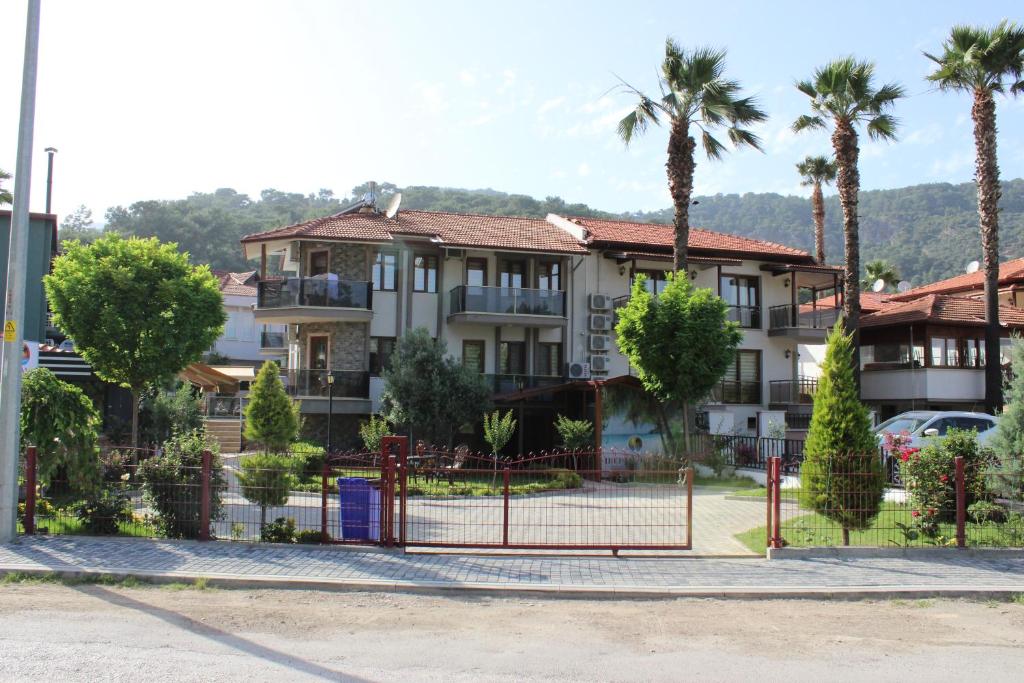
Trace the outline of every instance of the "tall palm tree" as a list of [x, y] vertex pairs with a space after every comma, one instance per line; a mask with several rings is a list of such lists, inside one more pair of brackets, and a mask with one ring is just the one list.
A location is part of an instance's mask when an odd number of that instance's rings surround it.
[[871, 139], [894, 140], [897, 121], [888, 111], [904, 93], [903, 87], [890, 82], [877, 88], [874, 84], [875, 64], [847, 57], [832, 61], [815, 71], [812, 79], [798, 82], [795, 87], [810, 98], [811, 115], [802, 115], [792, 125], [794, 131], [832, 128], [831, 140], [837, 165], [837, 189], [843, 212], [844, 234], [844, 290], [843, 305], [844, 325], [855, 341], [853, 359], [855, 378], [859, 386], [859, 334], [860, 294], [859, 223], [857, 209], [860, 180], [858, 166], [859, 150], [857, 125], [863, 125]]
[[815, 226], [815, 252], [818, 263], [825, 264], [824, 226], [825, 212], [822, 191], [822, 185], [828, 185], [835, 181], [837, 172], [837, 167], [834, 160], [824, 156], [808, 156], [803, 160], [795, 165], [802, 178], [802, 186], [812, 186], [812, 213]]
[[1019, 25], [1004, 21], [994, 28], [970, 26], [954, 26], [939, 55], [924, 54], [938, 66], [927, 78], [943, 89], [970, 93], [973, 97], [972, 114], [976, 155], [976, 179], [979, 217], [985, 274], [984, 293], [986, 308], [986, 335], [985, 403], [989, 411], [997, 410], [1002, 404], [999, 344], [998, 273], [999, 269], [998, 230], [998, 204], [1001, 194], [997, 158], [995, 93], [1016, 95], [1024, 90], [1024, 30]]
[[900, 276], [893, 265], [882, 259], [878, 259], [868, 262], [865, 266], [865, 275], [861, 282], [861, 286], [865, 289], [871, 288], [876, 281], [880, 279], [884, 282], [887, 287], [895, 287], [900, 280]]
[[752, 97], [740, 97], [740, 84], [723, 77], [726, 51], [703, 47], [688, 51], [683, 49], [672, 39], [668, 37], [659, 80], [661, 98], [654, 99], [623, 81], [624, 89], [639, 98], [636, 108], [619, 122], [618, 133], [627, 146], [635, 136], [644, 133], [651, 122], [660, 125], [662, 118], [670, 123], [666, 169], [675, 211], [674, 230], [673, 268], [678, 271], [686, 268], [689, 227], [689, 211], [694, 179], [696, 142], [691, 133], [691, 126], [698, 129], [704, 151], [709, 159], [720, 159], [726, 147], [710, 132], [715, 128], [725, 128], [728, 138], [735, 147], [748, 146], [761, 150], [761, 140], [744, 126], [766, 120], [766, 116]]
[[[9, 190], [0, 186], [0, 206], [12, 204], [13, 198]], [[0, 183], [11, 179], [11, 174], [1, 169], [0, 170]]]

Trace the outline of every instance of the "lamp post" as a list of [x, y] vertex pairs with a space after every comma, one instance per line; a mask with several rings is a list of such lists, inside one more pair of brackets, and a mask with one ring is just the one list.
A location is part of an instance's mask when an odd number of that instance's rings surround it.
[[54, 155], [58, 150], [52, 147], [47, 147], [45, 150], [48, 156], [46, 196], [45, 210], [47, 214], [51, 214], [52, 198], [53, 166], [54, 160]]
[[328, 409], [327, 434], [327, 453], [329, 457], [332, 452], [332, 433], [333, 399], [334, 376], [332, 371], [328, 371], [327, 379], [329, 396]]

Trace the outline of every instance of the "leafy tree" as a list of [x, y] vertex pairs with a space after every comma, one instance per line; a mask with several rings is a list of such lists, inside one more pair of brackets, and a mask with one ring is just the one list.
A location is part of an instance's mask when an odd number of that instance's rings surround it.
[[515, 432], [517, 422], [513, 417], [513, 410], [509, 409], [503, 416], [497, 409], [493, 414], [483, 413], [483, 425], [484, 439], [491, 447], [494, 464], [494, 474], [492, 478], [492, 488], [496, 483], [497, 466], [500, 452], [510, 441]]
[[367, 451], [373, 453], [379, 452], [381, 447], [381, 442], [383, 437], [392, 435], [390, 426], [385, 418], [371, 415], [370, 419], [359, 426], [359, 433], [361, 438]]
[[[999, 358], [1000, 335], [998, 294], [999, 264], [999, 209], [1000, 189], [997, 153], [995, 93], [1016, 95], [1024, 90], [1024, 28], [1014, 23], [1003, 21], [994, 28], [960, 25], [953, 27], [940, 55], [924, 54], [938, 66], [927, 78], [941, 89], [971, 93], [973, 100], [971, 114], [973, 122], [976, 159], [975, 177], [985, 276], [986, 327], [985, 344], [987, 359]], [[1002, 406], [1000, 364], [989, 361], [985, 370], [987, 410], [994, 412]]]
[[1024, 480], [1024, 369], [1024, 341], [1019, 337], [1013, 337], [1010, 353], [1011, 369], [1007, 376], [1004, 387], [1004, 393], [1006, 404], [997, 424], [996, 431], [989, 444], [999, 458], [1000, 466], [1000, 479], [1009, 484], [1009, 490], [1021, 490], [1021, 484]]
[[22, 399], [20, 419], [20, 434], [22, 448], [32, 445], [37, 446], [37, 476], [41, 483], [48, 484], [58, 468], [65, 467], [70, 485], [75, 489], [90, 494], [99, 483], [101, 473], [98, 443], [98, 430], [101, 423], [100, 415], [79, 387], [60, 380], [47, 368], [38, 368], [25, 373], [22, 384]]
[[245, 438], [258, 443], [268, 450], [277, 453], [284, 452], [297, 436], [299, 428], [299, 405], [288, 396], [280, 377], [280, 369], [275, 361], [267, 361], [262, 366], [250, 388], [247, 405], [245, 409]]
[[737, 324], [727, 320], [728, 306], [709, 289], [692, 287], [687, 273], [668, 273], [668, 283], [656, 298], [646, 290], [644, 276], [636, 277], [628, 304], [620, 310], [616, 331], [618, 347], [636, 369], [638, 378], [644, 387], [661, 401], [677, 401], [683, 408], [684, 448], [687, 458], [690, 444], [688, 407], [705, 397], [722, 378], [727, 368], [735, 360], [737, 347], [742, 338]]
[[390, 366], [384, 370], [385, 387], [382, 397], [382, 416], [393, 425], [400, 425], [411, 431], [418, 439], [451, 446], [456, 430], [462, 426], [476, 421], [482, 408], [486, 410], [490, 405], [490, 391], [480, 375], [466, 368], [446, 354], [445, 341], [433, 339], [425, 328], [417, 328], [400, 338], [391, 357]]
[[828, 336], [826, 352], [814, 398], [812, 418], [804, 448], [804, 459], [801, 469], [802, 504], [842, 525], [843, 545], [849, 545], [849, 531], [868, 528], [878, 513], [884, 491], [883, 463], [878, 455], [878, 440], [873, 432], [868, 409], [860, 402], [852, 365], [852, 336], [843, 331], [841, 323], [837, 323]]
[[[5, 205], [11, 205], [13, 201], [12, 193], [4, 187], [0, 187], [0, 206]], [[5, 182], [11, 179], [12, 177], [10, 173], [0, 168], [0, 185]]]
[[259, 505], [261, 510], [261, 532], [266, 524], [267, 507], [286, 505], [291, 490], [297, 482], [291, 471], [291, 462], [287, 457], [274, 454], [256, 454], [240, 459], [241, 470], [237, 475], [242, 494], [249, 502]]
[[46, 296], [53, 310], [56, 325], [75, 340], [76, 348], [101, 379], [129, 388], [132, 392], [132, 443], [138, 446], [138, 414], [140, 393], [146, 387], [174, 375], [201, 356], [219, 336], [226, 318], [217, 282], [206, 266], [190, 266], [187, 254], [179, 254], [175, 244], [162, 244], [156, 239], [125, 239], [115, 234], [107, 234], [92, 244], [68, 243], [63, 254], [54, 260], [51, 273], [44, 277]]
[[144, 460], [138, 468], [146, 502], [156, 513], [156, 524], [161, 533], [169, 538], [198, 538], [201, 518], [202, 462], [202, 451], [211, 450], [210, 501], [210, 520], [214, 521], [223, 517], [222, 493], [226, 488], [225, 476], [217, 442], [198, 430], [175, 435], [164, 444], [162, 456]]
[[560, 414], [556, 416], [555, 427], [562, 441], [562, 447], [573, 454], [574, 470], [577, 466], [577, 453], [591, 448], [593, 444], [594, 426], [590, 420], [574, 420]]
[[157, 389], [153, 395], [142, 399], [141, 411], [148, 414], [148, 424], [144, 431], [147, 442], [161, 444], [175, 434], [203, 429], [201, 401], [193, 394], [191, 386], [185, 383], [179, 382], [173, 391]]
[[863, 123], [871, 139], [892, 140], [896, 137], [897, 120], [887, 112], [905, 92], [898, 84], [886, 84], [876, 89], [873, 82], [875, 67], [872, 63], [848, 57], [830, 62], [815, 71], [812, 79], [797, 82], [798, 90], [809, 97], [812, 115], [801, 115], [792, 126], [795, 132], [832, 127], [832, 142], [837, 168], [837, 188], [844, 218], [844, 282], [843, 313], [847, 330], [853, 334], [854, 348], [855, 382], [859, 374], [859, 356], [860, 272], [858, 198], [860, 179], [858, 165], [859, 151], [857, 125]]
[[652, 122], [659, 125], [662, 117], [670, 122], [667, 169], [670, 190], [674, 206], [674, 238], [673, 270], [686, 270], [689, 228], [689, 212], [693, 187], [696, 142], [691, 135], [691, 127], [699, 128], [703, 150], [709, 159], [720, 159], [726, 148], [711, 132], [714, 128], [725, 127], [729, 139], [735, 147], [748, 146], [761, 150], [760, 139], [744, 126], [766, 120], [767, 116], [751, 97], [740, 97], [740, 83], [724, 78], [725, 51], [704, 47], [689, 51], [682, 49], [673, 39], [667, 38], [659, 82], [663, 95], [657, 101], [623, 81], [625, 89], [640, 99], [634, 110], [620, 121], [617, 131], [627, 146], [635, 135], [642, 134]]
[[825, 248], [825, 210], [822, 189], [822, 185], [827, 185], [834, 182], [838, 170], [834, 160], [824, 156], [808, 156], [802, 161], [795, 165], [802, 179], [801, 186], [812, 186], [812, 212], [815, 228], [814, 236], [816, 260], [823, 265], [826, 261]]
[[92, 242], [102, 235], [102, 231], [92, 227], [93, 220], [91, 210], [84, 205], [80, 205], [62, 220], [58, 233], [61, 244], [74, 240], [87, 244]]
[[900, 277], [897, 271], [893, 265], [883, 259], [876, 259], [868, 262], [865, 266], [865, 275], [861, 282], [862, 289], [871, 289], [876, 281], [880, 279], [884, 282], [886, 287], [890, 287], [894, 288], [900, 282]]

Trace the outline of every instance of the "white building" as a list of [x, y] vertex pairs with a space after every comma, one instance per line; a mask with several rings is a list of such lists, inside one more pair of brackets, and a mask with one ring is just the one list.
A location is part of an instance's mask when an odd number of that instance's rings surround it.
[[285, 341], [285, 325], [261, 325], [256, 322], [254, 311], [257, 305], [257, 280], [255, 271], [236, 273], [213, 271], [220, 282], [220, 289], [227, 318], [223, 332], [210, 350], [228, 358], [231, 365], [250, 365], [257, 366], [267, 359], [283, 361], [287, 352]]
[[[326, 375], [335, 375], [333, 412], [362, 417], [373, 411], [381, 388], [380, 371], [399, 337], [419, 326], [445, 341], [450, 353], [489, 378], [497, 401], [515, 398], [523, 416], [520, 431], [542, 447], [552, 434], [550, 398], [530, 400], [573, 385], [573, 381], [628, 376], [631, 368], [614, 343], [614, 304], [628, 297], [633, 276], [645, 272], [656, 290], [671, 267], [672, 229], [668, 226], [554, 216], [544, 220], [403, 210], [391, 219], [372, 206], [359, 204], [342, 213], [248, 236], [242, 240], [247, 258], [261, 260], [256, 324], [286, 324], [291, 387], [306, 414], [326, 413]], [[695, 229], [690, 234], [689, 274], [697, 286], [711, 288], [729, 303], [732, 317], [743, 326], [744, 338], [734, 364], [706, 406], [719, 430], [757, 433], [765, 428], [758, 416], [770, 413], [780, 420], [798, 393], [798, 343], [820, 343], [836, 316], [835, 308], [807, 314], [799, 308], [798, 288], [830, 289], [838, 285], [838, 269], [815, 264], [809, 253], [778, 244]], [[273, 255], [282, 255], [287, 278], [266, 278], [266, 262]]]

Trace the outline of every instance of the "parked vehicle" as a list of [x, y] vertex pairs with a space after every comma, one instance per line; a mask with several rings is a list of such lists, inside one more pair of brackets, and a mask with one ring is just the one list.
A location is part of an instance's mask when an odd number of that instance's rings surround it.
[[975, 429], [978, 434], [978, 442], [983, 445], [993, 435], [998, 419], [988, 414], [976, 412], [944, 411], [909, 411], [893, 417], [879, 425], [876, 429], [880, 445], [882, 444], [886, 433], [898, 434], [905, 431], [909, 433], [910, 440], [907, 445], [917, 448], [923, 447], [929, 438], [944, 438], [950, 428], [965, 430]]

